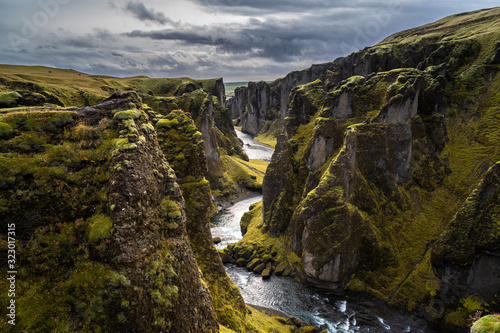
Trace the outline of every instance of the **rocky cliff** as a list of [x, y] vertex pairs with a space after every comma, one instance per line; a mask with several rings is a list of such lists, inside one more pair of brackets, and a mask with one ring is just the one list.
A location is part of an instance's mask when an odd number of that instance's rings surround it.
[[208, 173], [208, 161], [203, 142], [203, 135], [198, 131], [190, 115], [180, 110], [175, 110], [156, 123], [156, 128], [161, 146], [172, 166], [177, 170], [178, 182], [186, 202], [185, 208], [187, 219], [187, 230], [198, 265], [208, 283], [209, 287], [220, 323], [237, 331], [242, 331], [246, 312], [245, 304], [238, 290], [228, 276], [213, 244], [210, 229], [210, 218], [217, 209], [214, 203], [209, 183], [205, 177]]
[[[175, 110], [163, 116], [145, 104], [135, 91], [115, 93], [97, 105], [83, 107], [3, 110], [0, 119], [0, 216], [3, 227], [0, 245], [6, 253], [8, 246], [7, 227], [14, 231], [10, 236], [16, 239], [15, 327], [7, 322], [7, 317], [0, 319], [0, 330], [7, 332], [220, 332], [266, 332], [270, 329], [289, 329], [290, 325], [247, 308], [237, 288], [227, 275], [213, 244], [209, 228], [210, 218], [216, 208], [207, 178], [209, 161], [203, 134], [198, 129], [189, 110]], [[11, 303], [12, 296], [2, 292], [0, 303], [5, 307]], [[8, 280], [2, 279], [0, 289], [9, 290]], [[7, 256], [0, 262], [7, 271]], [[221, 121], [211, 117], [212, 122]]]
[[[366, 77], [370, 74], [400, 68], [414, 68], [422, 70], [431, 66], [437, 66], [447, 59], [452, 59], [453, 65], [458, 66], [466, 64], [468, 58], [480, 49], [480, 43], [469, 39], [461, 40], [466, 43], [459, 48], [454, 48], [457, 39], [452, 37], [445, 43], [436, 42], [439, 38], [439, 34], [450, 27], [447, 22], [444, 27], [434, 27], [416, 28], [392, 35], [377, 47], [367, 48], [331, 62], [314, 65], [304, 70], [291, 72], [284, 77], [268, 83], [262, 81], [258, 83], [249, 82], [248, 87], [240, 87], [228, 104], [232, 111], [232, 119], [238, 119], [243, 132], [253, 135], [268, 131], [270, 124], [265, 121], [283, 120], [287, 116], [290, 94], [295, 87], [321, 79], [325, 84], [327, 89], [332, 89], [339, 82], [354, 76], [361, 76]], [[432, 37], [426, 39], [425, 42], [414, 40], [409, 43], [398, 45], [410, 32], [414, 39], [427, 34], [432, 28]], [[339, 103], [345, 101], [346, 96], [336, 102]], [[476, 22], [482, 22], [483, 18], [479, 18]], [[453, 55], [449, 55], [453, 48]]]
[[[296, 275], [306, 282], [323, 288], [367, 292], [409, 310], [416, 310], [449, 329], [466, 326], [467, 318], [479, 309], [498, 312], [496, 296], [499, 291], [497, 284], [490, 281], [498, 264], [496, 260], [498, 243], [496, 239], [498, 201], [496, 163], [500, 160], [498, 134], [498, 92], [500, 87], [498, 29], [500, 10], [496, 8], [452, 16], [431, 24], [396, 34], [378, 44], [311, 70], [311, 74], [289, 74], [289, 86], [305, 77], [308, 83], [293, 88], [288, 99], [284, 128], [263, 183], [262, 215], [255, 211], [245, 221], [245, 229], [253, 225], [258, 231], [249, 231], [233, 255], [237, 258], [242, 246], [251, 248], [264, 239], [269, 244], [285, 244], [275, 247], [273, 270], [294, 266]], [[255, 258], [256, 252], [251, 251], [247, 258]], [[485, 274], [486, 264], [494, 270]], [[254, 222], [260, 215], [263, 222]]]
[[135, 93], [117, 93], [109, 100], [93, 108], [67, 111], [21, 112], [6, 113], [2, 117], [2, 127], [10, 130], [1, 140], [2, 168], [2, 221], [16, 226], [18, 249], [17, 328], [28, 331], [162, 331], [183, 332], [218, 331], [218, 324], [211, 294], [197, 265], [186, 229], [185, 204], [173, 170], [166, 161], [149, 118], [148, 111]]
[[249, 82], [247, 87], [240, 87], [235, 90], [235, 95], [228, 103], [233, 119], [238, 119], [238, 123], [242, 126], [242, 132], [254, 135], [260, 132], [267, 132], [273, 121], [282, 120], [286, 117], [287, 113], [288, 98], [292, 89], [300, 85], [311, 82], [319, 78], [331, 65], [331, 63], [314, 65], [307, 69], [300, 71], [296, 71], [289, 73], [286, 77], [278, 79], [270, 83], [262, 81], [257, 83], [253, 82]]

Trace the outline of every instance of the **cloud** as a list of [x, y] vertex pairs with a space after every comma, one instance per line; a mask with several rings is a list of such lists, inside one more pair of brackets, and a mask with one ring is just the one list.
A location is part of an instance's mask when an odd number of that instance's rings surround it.
[[148, 9], [143, 3], [137, 2], [129, 1], [123, 9], [125, 11], [132, 14], [133, 16], [141, 21], [148, 21], [162, 25], [170, 24], [175, 25], [178, 24], [172, 20], [164, 15], [164, 14], [160, 12], [156, 12], [153, 8]]
[[[285, 75], [290, 71], [306, 68], [315, 63], [326, 62], [376, 43], [394, 32], [424, 24], [456, 12], [469, 10], [494, 2], [489, 0], [480, 0], [481, 4], [449, 0], [442, 2], [399, 0], [384, 2], [372, 0], [309, 0], [181, 0], [164, 2], [149, 0], [117, 0], [77, 2], [73, 1], [61, 7], [60, 14], [52, 17], [46, 25], [37, 27], [36, 38], [23, 36], [23, 28], [27, 21], [34, 25], [34, 14], [44, 13], [42, 6], [26, 7], [28, 0], [21, 0], [14, 2], [5, 2], [6, 10], [0, 12], [0, 59], [5, 63], [72, 68], [89, 73], [122, 76], [146, 75], [154, 77], [175, 77], [188, 76], [196, 78], [223, 77], [227, 80], [270, 80]], [[16, 50], [8, 39], [9, 32], [13, 32], [27, 40]], [[391, 12], [391, 4], [401, 4], [399, 11]]]
[[369, 0], [355, 0], [349, 1], [327, 0], [275, 0], [271, 1], [267, 0], [190, 0], [198, 5], [218, 11], [236, 13], [244, 15], [253, 15], [275, 13], [301, 13], [336, 8], [340, 9], [345, 8], [360, 8], [365, 7], [380, 6], [380, 2], [375, 3]]
[[143, 38], [155, 40], [176, 41], [186, 45], [197, 45], [210, 46], [219, 54], [244, 55], [251, 57], [269, 58], [279, 62], [287, 62], [298, 57], [315, 58], [319, 55], [321, 59], [330, 57], [339, 42], [350, 33], [329, 18], [296, 19], [284, 22], [271, 18], [266, 20], [251, 18], [247, 24], [223, 24], [199, 26], [187, 25], [173, 29], [152, 30], [148, 31], [140, 30], [135, 30], [124, 35], [133, 38]]

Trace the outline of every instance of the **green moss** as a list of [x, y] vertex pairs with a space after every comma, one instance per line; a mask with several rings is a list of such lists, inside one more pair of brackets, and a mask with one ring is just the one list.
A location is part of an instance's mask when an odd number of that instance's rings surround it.
[[8, 124], [1, 122], [0, 123], [0, 139], [4, 139], [8, 138], [12, 135], [13, 131], [12, 127]]
[[130, 280], [123, 275], [117, 272], [112, 272], [109, 277], [109, 285], [115, 288], [123, 287], [128, 288], [131, 284]]
[[89, 225], [86, 234], [89, 241], [93, 242], [97, 242], [103, 239], [110, 238], [114, 230], [113, 226], [113, 222], [110, 217], [102, 214], [95, 214], [89, 221]]
[[465, 309], [469, 312], [473, 313], [479, 310], [486, 310], [484, 309], [488, 307], [488, 304], [484, 302], [484, 300], [480, 298], [474, 296], [470, 296], [465, 299], [461, 300], [461, 303], [464, 309]]
[[447, 314], [444, 319], [446, 323], [459, 327], [463, 327], [467, 326], [468, 322], [468, 312], [462, 308], [460, 309]]
[[200, 140], [202, 137], [202, 133], [198, 131], [197, 131], [193, 134], [193, 138], [197, 140]]
[[129, 110], [116, 112], [113, 117], [114, 120], [125, 120], [132, 119], [134, 120], [139, 119], [141, 115], [141, 111], [137, 109], [131, 109]]
[[500, 315], [496, 314], [497, 315], [488, 315], [481, 318], [474, 323], [471, 328], [470, 333], [499, 333], [500, 331]]
[[166, 211], [177, 210], [181, 209], [180, 208], [179, 205], [177, 201], [168, 200], [166, 197], [162, 202], [161, 205], [162, 209]]
[[176, 211], [172, 211], [168, 213], [168, 218], [173, 219], [177, 219], [182, 217], [182, 212], [179, 210], [174, 210]]
[[434, 274], [432, 266], [430, 262], [430, 252], [427, 252], [422, 262], [418, 263], [415, 268], [401, 286], [391, 300], [391, 302], [405, 308], [410, 311], [414, 310], [417, 306], [422, 306], [435, 297], [440, 288], [440, 279]]
[[45, 276], [37, 278], [37, 282], [29, 283], [24, 278], [20, 280], [19, 293], [17, 301], [18, 317], [17, 326], [24, 331], [54, 331], [69, 332], [75, 321], [79, 322], [83, 331], [92, 331], [97, 332], [106, 327], [105, 320], [105, 289], [111, 272], [101, 264], [85, 263], [78, 263], [75, 267], [65, 272], [64, 278], [57, 277], [53, 279], [49, 279]]
[[177, 118], [173, 118], [175, 119], [162, 119], [157, 122], [156, 126], [160, 128], [170, 128], [174, 126], [179, 124], [179, 122]]
[[4, 107], [10, 107], [15, 106], [18, 100], [22, 97], [19, 93], [15, 92], [9, 92], [5, 93], [0, 93], [0, 107], [6, 108]]
[[494, 159], [500, 159], [500, 131], [499, 126], [497, 126], [500, 122], [500, 107], [493, 107], [486, 110], [482, 113], [481, 118], [475, 131], [474, 134], [478, 141], [491, 148], [491, 154]]
[[36, 132], [26, 132], [7, 141], [0, 143], [0, 149], [4, 151], [11, 151], [23, 153], [40, 153], [44, 151], [47, 147], [46, 143], [47, 141], [47, 135], [41, 135]]
[[120, 138], [113, 140], [114, 144], [113, 149], [111, 155], [114, 156], [120, 153], [132, 150], [136, 148], [138, 148], [137, 147], [136, 143], [130, 143], [128, 138]]
[[14, 112], [6, 114], [2, 116], [2, 121], [10, 125], [15, 130], [26, 132], [44, 132], [45, 135], [55, 136], [57, 135], [62, 136], [64, 129], [73, 125], [77, 116], [76, 112], [60, 111], [48, 111], [46, 112]]
[[[164, 200], [162, 201], [160, 206], [163, 213], [170, 219], [177, 219], [182, 217], [182, 211], [179, 202], [170, 200], [169, 198], [164, 198]], [[170, 227], [167, 225], [168, 228], [172, 228], [174, 229], [178, 226], [175, 223], [170, 225]]]

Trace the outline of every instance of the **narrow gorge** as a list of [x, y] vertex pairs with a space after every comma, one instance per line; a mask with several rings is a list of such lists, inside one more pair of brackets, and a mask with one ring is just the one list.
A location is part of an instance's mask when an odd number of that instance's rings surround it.
[[[201, 80], [139, 77], [119, 78], [56, 68], [0, 65], [0, 218], [3, 226], [0, 246], [6, 254], [11, 247], [9, 229], [15, 228], [16, 306], [17, 325], [13, 327], [4, 315], [0, 320], [0, 332], [329, 332], [360, 330], [390, 331], [391, 327], [412, 332], [468, 332], [473, 319], [492, 320], [500, 310], [500, 129], [500, 8], [493, 8], [449, 16], [434, 23], [396, 33], [376, 45], [324, 64], [315, 65], [271, 82], [259, 81], [235, 89], [234, 97], [226, 99], [223, 78]], [[328, 313], [318, 321], [283, 318], [310, 301], [288, 302], [296, 308], [277, 316], [245, 304], [246, 291], [235, 286], [240, 278], [262, 283], [284, 281], [279, 292], [306, 291], [324, 303]], [[217, 250], [210, 228], [212, 219], [223, 209], [252, 193], [259, 195], [236, 223], [240, 237], [223, 239]], [[276, 145], [262, 158], [246, 149], [238, 134]], [[5, 309], [13, 299], [1, 292], [0, 303]], [[479, 320], [472, 332], [488, 332]], [[2, 279], [0, 289], [9, 291], [9, 280]], [[5, 256], [0, 260], [5, 273], [10, 264]], [[269, 297], [272, 303], [284, 297]]]

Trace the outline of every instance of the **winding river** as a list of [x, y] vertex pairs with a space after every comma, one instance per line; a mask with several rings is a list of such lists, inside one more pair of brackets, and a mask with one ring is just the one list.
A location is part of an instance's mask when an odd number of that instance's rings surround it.
[[[329, 333], [360, 332], [437, 332], [427, 327], [427, 322], [388, 306], [383, 302], [368, 295], [359, 295], [339, 296], [327, 291], [307, 286], [297, 282], [292, 278], [273, 276], [268, 280], [263, 280], [261, 276], [248, 271], [244, 268], [228, 264], [226, 270], [231, 278], [239, 288], [246, 303], [279, 311], [290, 317], [295, 316], [304, 322], [326, 329]], [[262, 195], [258, 192], [239, 199], [232, 205], [222, 210], [212, 221], [212, 236], [221, 238], [222, 242], [216, 248], [224, 248], [227, 244], [239, 241], [242, 237], [239, 224], [241, 217], [248, 209], [250, 205], [262, 200]], [[250, 135], [237, 131], [238, 137], [244, 142], [244, 148], [250, 159], [257, 159], [270, 160], [273, 152], [272, 148], [254, 141]]]

